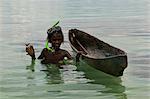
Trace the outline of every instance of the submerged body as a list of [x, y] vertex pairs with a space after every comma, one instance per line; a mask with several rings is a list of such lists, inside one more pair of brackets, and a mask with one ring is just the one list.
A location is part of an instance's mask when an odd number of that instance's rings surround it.
[[[70, 60], [72, 59], [72, 58], [68, 51], [61, 49], [60, 48], [61, 44], [64, 40], [63, 34], [60, 27], [58, 26], [56, 27], [50, 28], [47, 33], [48, 33], [48, 37], [47, 38], [49, 44], [50, 42], [52, 46], [48, 48], [44, 48], [41, 53], [39, 57], [37, 58], [40, 59], [41, 59], [41, 63], [44, 64], [57, 64], [62, 63], [62, 62], [65, 58], [65, 57]], [[27, 54], [31, 56], [32, 60], [35, 60], [36, 59], [34, 49], [32, 45], [28, 46], [30, 45], [27, 45], [26, 50], [27, 53], [29, 53]], [[49, 50], [50, 49], [52, 50]]]
[[52, 63], [53, 64], [61, 63], [61, 61], [63, 61], [66, 56], [68, 59], [72, 59], [71, 56], [68, 52], [68, 51], [62, 49], [56, 50], [58, 51], [51, 52], [46, 48], [44, 48], [42, 52], [41, 51], [41, 55], [37, 58], [39, 59], [42, 59], [41, 63], [44, 64]]

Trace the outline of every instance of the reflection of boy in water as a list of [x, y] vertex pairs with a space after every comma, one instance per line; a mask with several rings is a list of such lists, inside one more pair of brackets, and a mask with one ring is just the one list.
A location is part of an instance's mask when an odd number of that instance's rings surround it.
[[[47, 31], [48, 35], [47, 39], [50, 44], [51, 42], [51, 46], [50, 49], [52, 49], [52, 51], [48, 50], [48, 48], [44, 48], [41, 53], [39, 57], [38, 58], [38, 59], [42, 59], [41, 63], [43, 64], [47, 64], [50, 63], [55, 64], [59, 63], [64, 60], [65, 57], [67, 57], [67, 59], [71, 60], [72, 58], [68, 51], [61, 49], [60, 48], [61, 44], [64, 40], [63, 34], [61, 28], [62, 27], [56, 26], [58, 27], [53, 27], [51, 28]], [[32, 60], [35, 60], [36, 59], [34, 49], [32, 45], [28, 47], [26, 47], [26, 52], [29, 53], [27, 54], [31, 56]]]

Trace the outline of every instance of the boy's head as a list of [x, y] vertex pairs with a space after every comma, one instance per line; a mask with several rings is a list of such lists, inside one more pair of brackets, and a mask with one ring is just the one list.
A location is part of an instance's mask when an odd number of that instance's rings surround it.
[[48, 29], [47, 33], [48, 35], [48, 39], [51, 44], [51, 39], [54, 34], [58, 34], [61, 35], [62, 39], [62, 42], [64, 42], [64, 37], [60, 26], [55, 26], [57, 27], [53, 27], [49, 29]]
[[48, 41], [52, 44], [52, 47], [56, 47], [56, 48], [60, 47], [61, 43], [64, 42], [64, 37], [60, 26], [55, 26], [57, 27], [53, 27], [49, 29], [48, 29], [47, 33], [48, 35], [48, 39], [47, 37]]

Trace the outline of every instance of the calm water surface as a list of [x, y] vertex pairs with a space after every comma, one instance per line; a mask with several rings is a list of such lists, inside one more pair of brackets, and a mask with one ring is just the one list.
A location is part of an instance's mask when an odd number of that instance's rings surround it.
[[[0, 71], [0, 99], [84, 99], [150, 99], [150, 72], [149, 74], [150, 66], [150, 11], [150, 0], [72, 0], [4, 0], [0, 0]], [[105, 74], [94, 69], [87, 65], [86, 63], [82, 62], [78, 71], [76, 66], [72, 65], [68, 65], [63, 69], [59, 69], [54, 66], [50, 66], [47, 72], [40, 70], [45, 70], [46, 67], [40, 64], [40, 61], [36, 60], [35, 66], [31, 65], [31, 61], [30, 57], [26, 55], [25, 50], [25, 43], [33, 43], [36, 50], [36, 56], [38, 56], [44, 46], [44, 41], [46, 37], [46, 32], [48, 28], [54, 24], [58, 20], [60, 20], [60, 26], [62, 27], [65, 37], [65, 43], [61, 47], [71, 52], [72, 54], [72, 50], [69, 45], [68, 40], [68, 30], [72, 28], [77, 28], [85, 31], [112, 45], [122, 49], [127, 52], [128, 56], [128, 68], [124, 71], [124, 75], [122, 77], [118, 78]], [[35, 71], [31, 72], [33, 68]]]

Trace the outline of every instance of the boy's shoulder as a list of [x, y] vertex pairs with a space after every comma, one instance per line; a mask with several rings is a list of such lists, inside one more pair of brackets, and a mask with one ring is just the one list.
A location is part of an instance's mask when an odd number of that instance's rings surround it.
[[43, 51], [48, 51], [48, 49], [47, 48], [43, 48]]
[[[64, 49], [60, 49], [59, 53], [60, 52], [64, 54], [70, 53], [68, 51]], [[46, 48], [43, 48], [43, 52], [47, 52], [48, 50], [48, 52], [50, 51]]]
[[60, 49], [60, 51], [64, 53], [68, 53], [68, 51], [63, 49]]
[[60, 50], [60, 51], [67, 52], [67, 50], [61, 49]]
[[43, 48], [42, 52], [50, 52], [47, 48]]

